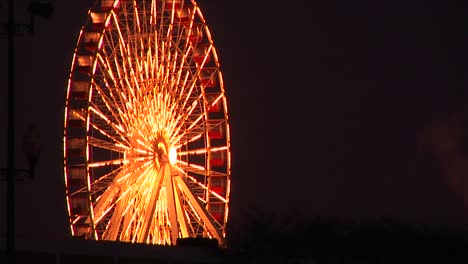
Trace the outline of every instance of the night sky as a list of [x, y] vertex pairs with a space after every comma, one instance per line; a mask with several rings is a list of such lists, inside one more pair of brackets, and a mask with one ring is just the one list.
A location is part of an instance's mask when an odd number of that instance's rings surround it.
[[[468, 87], [467, 73], [468, 7], [451, 5], [449, 1], [347, 1], [307, 1], [308, 7], [297, 1], [217, 1], [199, 0], [199, 4], [210, 28], [220, 59], [230, 111], [232, 155], [231, 218], [234, 228], [243, 229], [240, 224], [245, 212], [254, 207], [286, 217], [292, 214], [305, 217], [334, 216], [346, 219], [370, 219], [387, 216], [414, 223], [442, 225], [460, 227], [468, 223]], [[56, 1], [54, 15], [50, 20], [37, 19], [35, 35], [16, 38], [16, 131], [20, 136], [31, 122], [36, 124], [41, 132], [42, 150], [35, 180], [17, 183], [17, 236], [63, 238], [68, 231], [63, 178], [63, 113], [68, 76], [73, 53], [81, 26], [85, 23], [87, 11], [94, 1]], [[6, 124], [6, 36], [0, 42], [1, 124]], [[6, 168], [6, 125], [0, 130], [0, 166]], [[16, 1], [18, 22], [26, 22], [25, 1]], [[18, 167], [27, 166], [19, 152], [16, 157]], [[6, 11], [5, 4], [0, 12], [3, 21]]]

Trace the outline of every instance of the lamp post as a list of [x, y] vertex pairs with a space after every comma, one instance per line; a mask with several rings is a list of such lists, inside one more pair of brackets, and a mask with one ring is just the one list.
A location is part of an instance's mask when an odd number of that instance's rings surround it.
[[[7, 231], [6, 252], [8, 263], [16, 263], [15, 250], [15, 182], [19, 176], [24, 175], [34, 177], [34, 168], [39, 155], [39, 136], [36, 127], [30, 127], [23, 141], [23, 148], [29, 163], [29, 169], [15, 169], [15, 137], [14, 106], [15, 98], [14, 94], [15, 82], [14, 76], [15, 68], [14, 62], [15, 44], [15, 34], [33, 33], [34, 29], [34, 17], [37, 16], [47, 18], [52, 14], [53, 8], [51, 4], [46, 2], [34, 1], [30, 3], [28, 10], [30, 14], [30, 24], [16, 24], [14, 17], [14, 0], [8, 0], [8, 17], [6, 29], [8, 52], [8, 75], [7, 79], [8, 84], [7, 89], [8, 93], [7, 100], [7, 154], [7, 168], [1, 170], [2, 174], [6, 174], [7, 186]], [[6, 32], [0, 32], [3, 36]]]
[[14, 145], [15, 138], [14, 131], [14, 74], [14, 51], [15, 53], [14, 44], [15, 25], [14, 16], [14, 0], [8, 0], [8, 22], [7, 26], [8, 38], [8, 99], [7, 136], [7, 182], [7, 250], [7, 259], [11, 264], [15, 263], [15, 199], [15, 187], [14, 156], [15, 156]]

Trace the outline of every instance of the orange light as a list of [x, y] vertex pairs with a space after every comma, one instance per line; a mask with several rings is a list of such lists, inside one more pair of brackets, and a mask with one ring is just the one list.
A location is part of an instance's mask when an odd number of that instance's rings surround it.
[[174, 147], [170, 147], [169, 152], [169, 161], [171, 165], [174, 165], [176, 163], [177, 159], [177, 152], [175, 148]]

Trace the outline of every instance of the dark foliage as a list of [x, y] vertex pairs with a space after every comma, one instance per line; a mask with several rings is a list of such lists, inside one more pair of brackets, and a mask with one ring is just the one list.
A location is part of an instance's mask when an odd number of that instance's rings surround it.
[[230, 238], [231, 248], [235, 255], [243, 261], [254, 261], [258, 263], [269, 262], [275, 259], [274, 263], [303, 263], [309, 263], [311, 258], [316, 263], [468, 263], [468, 234], [467, 230], [453, 229], [448, 227], [417, 224], [408, 223], [397, 219], [387, 218], [362, 221], [344, 221], [334, 218], [326, 218], [318, 217], [302, 221], [294, 221], [294, 218], [280, 219], [274, 214], [257, 211], [247, 216], [251, 218], [244, 227], [242, 239], [238, 236]]

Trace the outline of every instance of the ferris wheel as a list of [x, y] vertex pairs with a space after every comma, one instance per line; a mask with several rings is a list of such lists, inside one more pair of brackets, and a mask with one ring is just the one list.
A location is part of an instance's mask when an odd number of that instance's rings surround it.
[[87, 21], [81, 29], [72, 62], [67, 91], [64, 124], [64, 172], [70, 228], [73, 236], [89, 239], [172, 245], [180, 238], [193, 237], [207, 237], [217, 239], [220, 244], [224, 244], [229, 205], [231, 156], [227, 100], [217, 54], [210, 32], [199, 6], [194, 0], [100, 0], [89, 10]]

